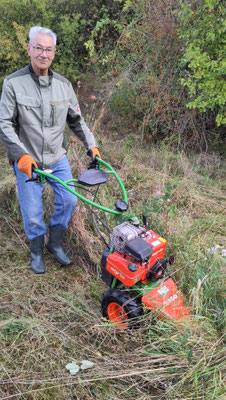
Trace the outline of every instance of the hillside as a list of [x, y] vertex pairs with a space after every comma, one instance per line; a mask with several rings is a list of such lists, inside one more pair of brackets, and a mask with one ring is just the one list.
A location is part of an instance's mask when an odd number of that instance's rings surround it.
[[[113, 132], [108, 136], [102, 127], [97, 130], [103, 158], [114, 166], [126, 186], [131, 211], [139, 216], [144, 212], [148, 217], [149, 226], [168, 240], [167, 255], [175, 254], [175, 262], [171, 268], [171, 272], [185, 295], [185, 301], [192, 309], [192, 322], [181, 330], [174, 324], [158, 320], [154, 313], [146, 313], [141, 322], [140, 328], [134, 331], [118, 331], [101, 317], [99, 299], [106, 287], [99, 277], [101, 252], [104, 247], [94, 233], [88, 212], [80, 202], [64, 241], [73, 259], [73, 264], [67, 268], [60, 268], [49, 253], [45, 251], [47, 274], [37, 277], [29, 269], [29, 253], [28, 242], [24, 234], [16, 194], [15, 180], [2, 146], [0, 159], [1, 183], [1, 205], [0, 244], [1, 258], [0, 273], [1, 285], [0, 289], [1, 315], [0, 329], [1, 347], [1, 374], [0, 399], [32, 399], [125, 400], [172, 400], [216, 400], [223, 399], [224, 386], [223, 317], [223, 267], [225, 259], [225, 196], [223, 160], [216, 154], [189, 154], [177, 153], [164, 146], [155, 147], [146, 145], [131, 135], [126, 139]], [[86, 168], [88, 161], [79, 143], [71, 142], [68, 153], [74, 175]], [[71, 376], [65, 366], [73, 360], [80, 361], [84, 359], [94, 362], [94, 367]], [[51, 193], [46, 186], [45, 193], [46, 219], [50, 212]], [[114, 189], [105, 189], [103, 198], [107, 203], [111, 200]]]
[[[113, 166], [125, 185], [129, 202], [129, 213], [141, 219], [144, 214], [147, 218], [147, 226], [167, 240], [166, 257], [174, 256], [175, 261], [166, 272], [173, 277], [184, 296], [184, 302], [191, 310], [191, 319], [181, 326], [159, 318], [158, 313], [145, 311], [135, 329], [118, 331], [108, 320], [103, 318], [100, 309], [100, 298], [107, 288], [100, 278], [100, 262], [105, 246], [95, 232], [89, 208], [79, 201], [64, 239], [64, 245], [74, 261], [68, 268], [60, 268], [46, 248], [44, 253], [47, 270], [43, 276], [34, 275], [29, 267], [29, 243], [25, 235], [17, 197], [16, 181], [2, 144], [0, 143], [0, 349], [0, 400], [223, 400], [225, 391], [225, 313], [224, 275], [226, 251], [225, 228], [225, 122], [226, 85], [225, 76], [225, 4], [220, 0], [112, 0], [1, 0], [0, 5], [0, 92], [5, 77], [30, 62], [27, 48], [50, 55], [54, 57], [53, 70], [68, 79], [73, 84], [83, 115], [98, 140], [102, 158]], [[89, 160], [81, 144], [67, 130], [65, 141], [74, 178], [88, 168]], [[52, 46], [38, 49], [31, 36], [27, 47], [29, 30], [34, 24], [50, 28], [57, 36], [56, 52]], [[119, 195], [116, 185], [111, 181], [102, 186], [98, 196], [104, 205], [112, 207]], [[53, 206], [53, 194], [46, 184], [43, 193], [45, 209], [44, 219], [48, 224]], [[79, 364], [79, 372], [71, 376], [69, 369], [72, 362]], [[109, 224], [112, 229], [118, 221], [110, 216]], [[104, 225], [98, 222], [98, 228], [102, 232]]]

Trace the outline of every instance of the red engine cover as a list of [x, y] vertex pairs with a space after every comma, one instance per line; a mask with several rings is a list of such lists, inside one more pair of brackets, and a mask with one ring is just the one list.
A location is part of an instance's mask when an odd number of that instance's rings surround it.
[[148, 263], [144, 265], [141, 263], [136, 263], [138, 269], [134, 272], [130, 271], [128, 267], [133, 260], [125, 255], [121, 254], [117, 251], [109, 255], [107, 259], [107, 263], [106, 268], [108, 272], [109, 272], [119, 280], [129, 287], [135, 284], [140, 280], [144, 280], [149, 269], [155, 264], [158, 259], [163, 259], [165, 250], [166, 249], [167, 241], [155, 233], [149, 230], [146, 234], [146, 237], [143, 239], [151, 245], [153, 249], [153, 253], [150, 257], [150, 259]]
[[150, 258], [150, 261], [148, 265], [148, 269], [150, 269], [156, 262], [159, 258], [162, 259], [164, 258], [164, 253], [166, 248], [167, 242], [166, 240], [158, 235], [152, 231], [148, 230], [150, 231], [147, 231], [147, 237], [144, 239], [152, 246], [153, 250], [153, 253]]

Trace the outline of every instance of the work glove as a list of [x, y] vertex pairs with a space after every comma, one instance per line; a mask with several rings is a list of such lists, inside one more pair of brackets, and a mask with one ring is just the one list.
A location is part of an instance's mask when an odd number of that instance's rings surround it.
[[101, 158], [99, 150], [97, 147], [92, 147], [92, 148], [88, 150], [87, 155], [91, 158], [91, 162], [89, 168], [90, 169], [97, 168], [98, 164], [97, 159], [96, 161], [96, 156], [100, 158]]
[[18, 161], [18, 167], [20, 171], [28, 175], [30, 179], [31, 177], [32, 179], [32, 168], [34, 165], [34, 168], [38, 168], [38, 167], [34, 159], [28, 154], [23, 154]]

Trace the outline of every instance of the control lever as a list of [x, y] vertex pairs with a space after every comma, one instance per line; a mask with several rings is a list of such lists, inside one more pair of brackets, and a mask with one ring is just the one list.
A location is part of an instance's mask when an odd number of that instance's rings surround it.
[[[26, 179], [26, 183], [28, 182], [32, 182], [43, 183], [39, 175], [35, 172], [35, 168], [33, 164], [32, 166], [32, 173], [35, 173], [36, 176], [33, 177], [33, 176], [27, 180]], [[43, 171], [47, 173], [52, 174], [53, 172], [53, 170], [49, 169], [44, 169]]]

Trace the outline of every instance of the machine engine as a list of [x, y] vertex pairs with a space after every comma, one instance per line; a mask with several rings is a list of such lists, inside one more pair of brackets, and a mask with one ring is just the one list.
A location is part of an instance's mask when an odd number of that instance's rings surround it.
[[162, 277], [167, 261], [163, 259], [167, 241], [152, 231], [129, 222], [124, 222], [114, 228], [111, 237], [111, 247], [114, 251], [110, 254], [110, 250], [106, 249], [102, 257], [102, 279], [110, 286], [114, 277], [123, 282], [126, 286], [130, 287], [140, 281], [144, 282], [157, 280]]
[[115, 251], [117, 251], [121, 253], [124, 253], [126, 243], [130, 241], [139, 237], [145, 237], [146, 229], [133, 224], [128, 222], [125, 222], [121, 224], [116, 226], [113, 230], [111, 237], [111, 243], [114, 247]]

